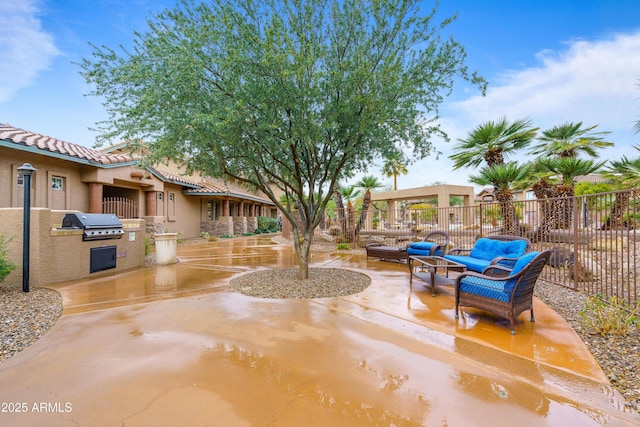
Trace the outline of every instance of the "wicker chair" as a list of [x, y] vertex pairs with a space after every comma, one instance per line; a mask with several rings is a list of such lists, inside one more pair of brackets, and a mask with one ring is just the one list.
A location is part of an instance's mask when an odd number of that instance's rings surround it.
[[519, 258], [512, 270], [496, 265], [491, 266], [485, 270], [483, 274], [470, 271], [465, 272], [457, 277], [455, 285], [455, 317], [459, 319], [459, 306], [479, 308], [510, 320], [511, 334], [515, 334], [515, 322], [520, 313], [526, 310], [531, 310], [531, 322], [535, 321], [532, 302], [534, 287], [540, 273], [549, 260], [552, 251], [546, 250], [542, 252], [530, 252]]

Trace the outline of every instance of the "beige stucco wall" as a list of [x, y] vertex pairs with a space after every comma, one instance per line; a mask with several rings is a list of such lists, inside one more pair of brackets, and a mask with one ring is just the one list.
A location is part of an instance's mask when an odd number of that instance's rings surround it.
[[[164, 224], [165, 231], [178, 233], [180, 237], [188, 238], [199, 237], [201, 229], [201, 198], [190, 196], [185, 196], [182, 192], [180, 187], [170, 184], [165, 184], [164, 193], [164, 201], [165, 205], [164, 212], [165, 213], [162, 217]], [[175, 215], [171, 212], [169, 204], [170, 194], [173, 194], [175, 198]]]
[[[32, 207], [48, 207], [54, 209], [69, 209], [86, 210], [88, 206], [88, 196], [87, 185], [80, 180], [85, 166], [76, 163], [44, 156], [25, 151], [13, 150], [0, 146], [0, 207], [21, 207], [23, 203], [23, 187], [18, 187], [16, 179], [17, 175], [17, 169], [25, 163], [29, 163], [38, 170], [32, 177]], [[51, 176], [65, 177], [66, 187], [63, 196], [58, 192], [51, 189]]]
[[[91, 277], [91, 278], [110, 275], [133, 268], [144, 266], [144, 220], [122, 220], [125, 233], [121, 239], [82, 241], [82, 230], [64, 230], [58, 229], [66, 212], [49, 210], [44, 208], [32, 208], [30, 220], [31, 227], [30, 240], [30, 286], [44, 286], [54, 283]], [[0, 208], [0, 231], [10, 240], [8, 257], [18, 268], [4, 281], [9, 284], [22, 284], [23, 227], [24, 221], [23, 208]], [[116, 268], [90, 274], [90, 248], [113, 246], [117, 247]]]

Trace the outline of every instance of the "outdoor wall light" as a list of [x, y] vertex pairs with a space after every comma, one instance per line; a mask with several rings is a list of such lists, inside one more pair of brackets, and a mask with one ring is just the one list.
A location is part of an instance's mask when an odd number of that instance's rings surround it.
[[25, 163], [17, 169], [19, 174], [19, 175], [23, 177], [24, 197], [23, 222], [24, 223], [23, 230], [23, 292], [29, 292], [29, 269], [30, 261], [29, 257], [30, 249], [30, 213], [31, 191], [31, 177], [37, 170], [29, 163]]

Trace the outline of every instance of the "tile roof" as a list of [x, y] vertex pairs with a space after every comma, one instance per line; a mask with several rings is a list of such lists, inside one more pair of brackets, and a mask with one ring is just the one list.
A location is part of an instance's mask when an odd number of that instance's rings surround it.
[[185, 194], [198, 195], [226, 195], [260, 202], [271, 205], [275, 205], [272, 201], [266, 198], [237, 189], [230, 188], [225, 185], [221, 185], [209, 180], [205, 180], [198, 183], [199, 188], [195, 189], [191, 189], [184, 192]]
[[136, 157], [126, 154], [107, 154], [101, 151], [40, 134], [14, 127], [8, 124], [4, 124], [0, 123], [0, 142], [8, 142], [23, 147], [41, 150], [43, 155], [54, 154], [72, 161], [79, 161], [92, 164], [96, 166], [105, 165], [114, 165], [137, 161]]
[[183, 193], [189, 195], [198, 195], [202, 196], [207, 195], [224, 195], [261, 202], [266, 204], [273, 205], [271, 201], [266, 198], [237, 189], [232, 189], [225, 185], [221, 185], [212, 181], [207, 179], [197, 182], [190, 180], [186, 177], [177, 175], [153, 168], [148, 168], [156, 177], [165, 182], [169, 182], [174, 184], [192, 187], [183, 191]]
[[[119, 166], [124, 166], [129, 163], [136, 163], [141, 157], [120, 151], [125, 144], [107, 147], [104, 151], [90, 148], [51, 137], [14, 127], [8, 124], [0, 124], [0, 146], [7, 143], [10, 147], [32, 149], [38, 150], [44, 155], [49, 155], [73, 161], [89, 164], [96, 167]], [[240, 190], [230, 189], [226, 186], [222, 186], [208, 180], [197, 182], [188, 179], [188, 177], [180, 176], [152, 168], [148, 168], [153, 174], [163, 181], [190, 187], [184, 194], [201, 195], [228, 195], [269, 204], [273, 204], [270, 200]]]
[[590, 174], [588, 175], [576, 177], [576, 182], [578, 183], [582, 182], [599, 183], [611, 183], [611, 179], [601, 175], [595, 174]]

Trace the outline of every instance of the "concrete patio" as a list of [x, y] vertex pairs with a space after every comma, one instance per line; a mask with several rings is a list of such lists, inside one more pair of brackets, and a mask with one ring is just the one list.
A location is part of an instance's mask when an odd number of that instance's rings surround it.
[[[61, 283], [54, 287], [63, 295], [64, 313], [55, 326], [39, 341], [13, 358], [0, 363], [0, 424], [15, 426], [49, 425], [122, 426], [495, 426], [631, 426], [640, 424], [640, 417], [625, 408], [623, 399], [609, 384], [598, 365], [572, 328], [556, 313], [536, 299], [536, 323], [528, 322], [528, 311], [521, 316], [515, 337], [509, 333], [508, 322], [467, 308], [456, 322], [452, 288], [438, 287], [436, 297], [415, 279], [411, 288], [406, 265], [376, 260], [361, 255], [313, 253], [313, 267], [349, 268], [369, 275], [373, 282], [364, 292], [346, 297], [311, 300], [278, 300], [253, 298], [236, 293], [229, 287], [230, 278], [259, 268], [295, 266], [295, 256], [290, 246], [274, 244], [266, 237], [250, 237], [205, 244], [179, 245], [179, 264], [144, 268], [88, 281]], [[26, 412], [16, 412], [9, 403], [25, 403]]]

